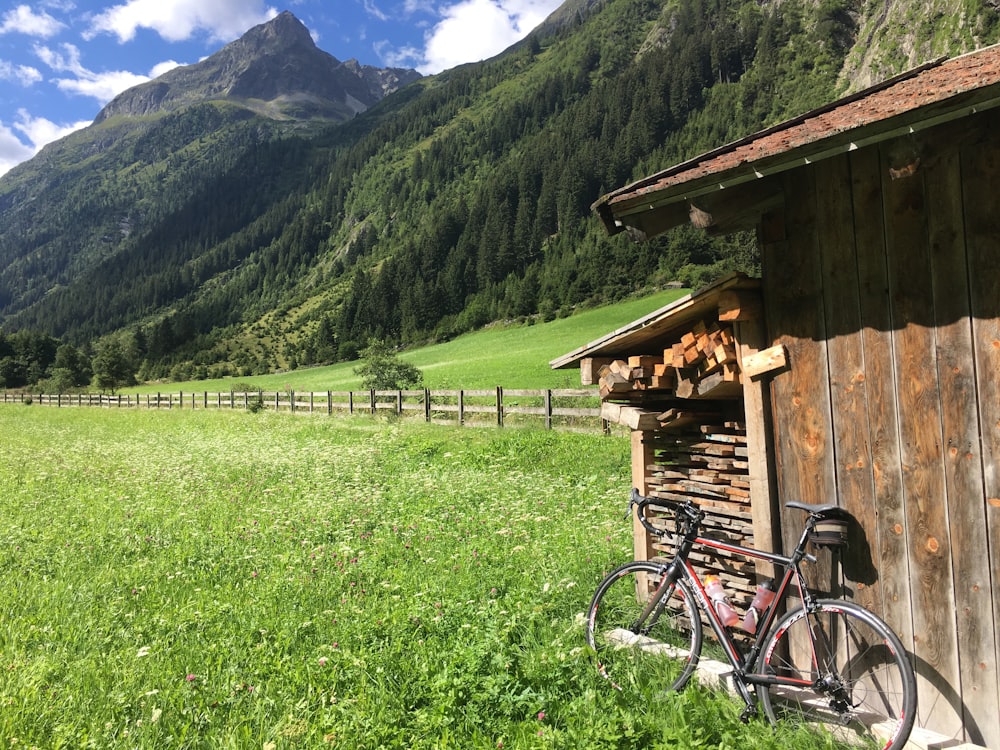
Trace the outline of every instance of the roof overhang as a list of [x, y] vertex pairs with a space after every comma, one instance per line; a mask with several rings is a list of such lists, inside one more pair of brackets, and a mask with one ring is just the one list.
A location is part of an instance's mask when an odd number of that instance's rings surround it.
[[691, 293], [635, 321], [550, 362], [550, 368], [563, 369], [578, 365], [579, 361], [589, 357], [612, 358], [625, 358], [632, 355], [662, 353], [664, 340], [670, 340], [672, 333], [678, 338], [694, 321], [717, 317], [720, 299], [725, 292], [759, 289], [760, 281], [735, 272], [701, 289]]
[[629, 230], [638, 241], [690, 221], [703, 228], [715, 227], [730, 231], [750, 225], [761, 212], [781, 201], [780, 186], [768, 177], [840, 154], [910, 134], [1000, 105], [1000, 46], [994, 46], [961, 57], [934, 61], [870, 88], [657, 173], [600, 197], [592, 206], [611, 234]]

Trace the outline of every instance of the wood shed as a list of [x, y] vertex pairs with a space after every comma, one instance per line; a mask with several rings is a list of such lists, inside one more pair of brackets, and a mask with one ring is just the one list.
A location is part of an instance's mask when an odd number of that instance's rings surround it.
[[[783, 501], [837, 502], [858, 521], [850, 546], [827, 572], [831, 588], [879, 613], [903, 639], [918, 675], [919, 725], [959, 741], [1000, 748], [1000, 307], [1000, 50], [995, 46], [965, 56], [934, 62], [600, 197], [593, 207], [611, 233], [628, 232], [637, 242], [687, 222], [714, 234], [753, 229], [758, 237], [762, 271], [759, 280], [733, 275], [551, 362], [553, 367], [580, 367], [584, 383], [600, 384], [607, 417], [632, 427], [634, 484], [646, 494], [695, 498], [716, 513], [718, 529], [764, 548], [789, 545], [801, 527], [801, 513], [784, 509]], [[730, 584], [749, 593], [755, 571], [727, 569]], [[658, 552], [637, 528], [636, 557], [649, 558]]]

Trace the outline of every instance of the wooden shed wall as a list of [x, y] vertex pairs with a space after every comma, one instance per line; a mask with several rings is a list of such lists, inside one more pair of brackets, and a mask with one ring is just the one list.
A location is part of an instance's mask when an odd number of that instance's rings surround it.
[[[781, 498], [814, 502], [838, 501], [859, 520], [866, 543], [854, 543], [844, 562], [846, 594], [883, 615], [916, 658], [921, 726], [1000, 749], [1000, 632], [996, 621], [1000, 616], [1000, 116], [994, 111], [844, 154], [770, 178], [783, 181], [784, 208], [764, 216], [759, 227], [768, 336], [789, 349], [789, 369], [772, 379], [776, 475]], [[801, 525], [798, 513], [783, 519], [786, 548]]]

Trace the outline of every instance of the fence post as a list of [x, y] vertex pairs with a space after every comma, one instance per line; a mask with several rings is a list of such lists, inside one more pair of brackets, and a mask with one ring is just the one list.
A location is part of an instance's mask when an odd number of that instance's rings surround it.
[[354, 400], [353, 391], [348, 391], [349, 407], [349, 414], [352, 415], [354, 414]]
[[429, 423], [431, 420], [431, 401], [430, 390], [425, 388], [424, 391], [424, 399], [425, 421]]
[[465, 421], [464, 408], [464, 390], [460, 390], [458, 398], [458, 415], [459, 425], [464, 425]]
[[402, 391], [398, 389], [396, 397], [396, 415], [398, 416], [402, 415], [403, 409], [402, 405], [403, 399]]
[[294, 414], [295, 410], [295, 402], [296, 398], [294, 390], [290, 391], [289, 390], [290, 408], [290, 414]]
[[552, 393], [551, 389], [546, 389], [544, 397], [546, 429], [552, 429], [553, 425], [552, 400]]
[[371, 412], [373, 415], [377, 414], [377, 405], [376, 394], [375, 389], [370, 389], [370, 404]]
[[503, 427], [504, 423], [503, 406], [503, 394], [502, 387], [498, 386], [496, 389], [497, 421], [498, 427]]
[[332, 415], [332, 391], [328, 390], [326, 394], [327, 402], [327, 415], [330, 416]]

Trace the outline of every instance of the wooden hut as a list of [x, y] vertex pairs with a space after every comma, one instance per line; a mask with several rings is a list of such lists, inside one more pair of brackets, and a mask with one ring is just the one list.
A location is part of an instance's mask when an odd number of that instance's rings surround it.
[[[584, 382], [600, 383], [608, 417], [632, 426], [635, 485], [645, 493], [695, 497], [718, 510], [722, 531], [736, 530], [759, 546], [787, 545], [801, 527], [801, 513], [785, 510], [782, 501], [837, 502], [858, 520], [859, 536], [843, 556], [839, 592], [880, 613], [903, 639], [918, 673], [919, 726], [958, 740], [1000, 748], [1000, 260], [1000, 50], [995, 47], [932, 63], [600, 197], [593, 208], [612, 234], [626, 231], [639, 241], [687, 222], [714, 234], [755, 229], [761, 253], [761, 279], [731, 277], [557, 359], [552, 367], [581, 366]], [[656, 554], [639, 528], [636, 535], [636, 557]], [[729, 460], [712, 463], [717, 438]], [[720, 349], [711, 337], [715, 329], [728, 331]], [[731, 570], [732, 580], [754, 572]]]

